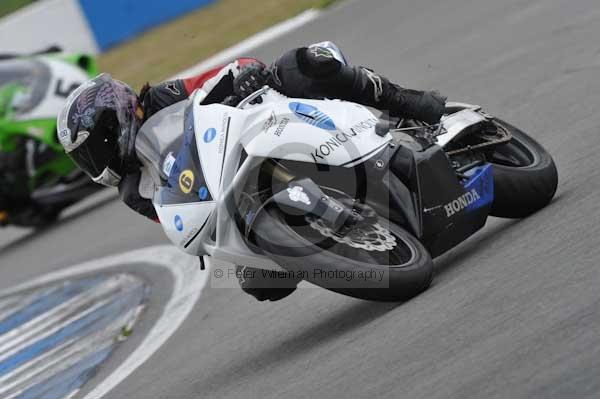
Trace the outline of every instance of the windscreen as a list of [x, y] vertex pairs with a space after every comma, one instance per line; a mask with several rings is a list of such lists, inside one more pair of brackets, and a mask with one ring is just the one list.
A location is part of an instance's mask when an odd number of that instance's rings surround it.
[[10, 97], [5, 105], [9, 107], [11, 112], [17, 115], [27, 113], [37, 106], [43, 99], [47, 93], [51, 78], [51, 72], [49, 67], [42, 62], [30, 59], [22, 60], [6, 60], [0, 61], [0, 92], [6, 92], [10, 93]]
[[147, 121], [142, 127], [136, 139], [136, 150], [139, 158], [151, 174], [157, 188], [154, 198], [154, 202], [160, 205], [166, 205], [212, 201], [212, 196], [207, 187], [200, 161], [197, 148], [191, 105], [186, 109], [187, 102], [181, 102], [162, 110]]

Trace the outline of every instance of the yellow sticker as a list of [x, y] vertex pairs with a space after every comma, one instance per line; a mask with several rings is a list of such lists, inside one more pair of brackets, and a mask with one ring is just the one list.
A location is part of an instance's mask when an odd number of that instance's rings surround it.
[[195, 177], [194, 176], [193, 172], [190, 170], [186, 170], [182, 171], [179, 177], [179, 184], [180, 188], [183, 193], [188, 194], [192, 191]]

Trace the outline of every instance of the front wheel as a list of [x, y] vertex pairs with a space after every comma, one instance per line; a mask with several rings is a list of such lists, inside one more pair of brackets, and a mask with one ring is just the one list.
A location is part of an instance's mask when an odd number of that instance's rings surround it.
[[21, 227], [39, 229], [47, 227], [53, 224], [58, 219], [63, 208], [61, 207], [48, 207], [40, 209], [32, 207], [19, 210], [12, 213], [8, 212], [8, 216], [6, 219], [6, 224]]
[[494, 200], [490, 214], [497, 217], [510, 218], [522, 218], [530, 215], [541, 209], [550, 203], [557, 189], [558, 179], [557, 169], [551, 156], [540, 144], [519, 129], [503, 121], [496, 119], [495, 123], [508, 130], [512, 135], [511, 141], [506, 144], [497, 147], [487, 155], [487, 160], [494, 165]]
[[419, 240], [400, 227], [382, 218], [355, 227], [343, 235], [338, 235], [318, 220], [310, 217], [290, 222], [281, 210], [274, 207], [258, 213], [252, 228], [255, 242], [266, 254], [283, 268], [312, 283], [335, 292], [362, 299], [380, 301], [403, 301], [415, 296], [428, 288], [433, 278], [433, 263], [429, 254]]

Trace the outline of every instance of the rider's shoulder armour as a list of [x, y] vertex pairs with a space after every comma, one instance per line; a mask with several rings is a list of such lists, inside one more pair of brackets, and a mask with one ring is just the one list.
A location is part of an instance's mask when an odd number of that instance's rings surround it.
[[173, 104], [187, 99], [189, 95], [182, 80], [174, 80], [163, 82], [155, 86], [143, 89], [140, 95], [146, 120], [159, 111]]

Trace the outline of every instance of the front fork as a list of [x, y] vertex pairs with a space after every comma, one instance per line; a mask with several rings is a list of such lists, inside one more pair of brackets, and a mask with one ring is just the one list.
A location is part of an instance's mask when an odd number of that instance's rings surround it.
[[347, 229], [364, 220], [357, 210], [344, 204], [328, 195], [310, 178], [299, 178], [293, 175], [281, 165], [273, 160], [269, 160], [263, 166], [263, 172], [283, 184], [285, 188], [273, 194], [265, 203], [263, 207], [274, 205], [285, 211], [288, 215], [295, 216], [312, 215], [322, 220], [326, 226], [338, 233], [342, 233]]

